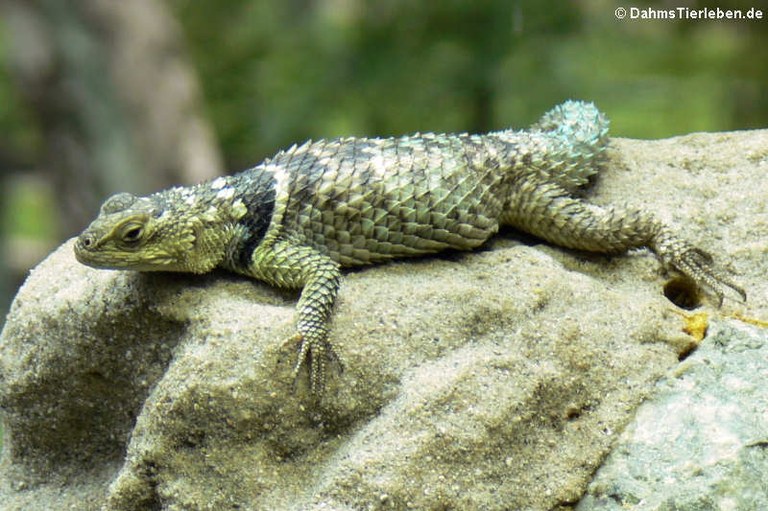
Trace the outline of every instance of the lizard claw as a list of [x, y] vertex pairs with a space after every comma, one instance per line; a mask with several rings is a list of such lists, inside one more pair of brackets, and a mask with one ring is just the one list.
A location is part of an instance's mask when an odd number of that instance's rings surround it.
[[729, 288], [735, 292], [741, 297], [742, 301], [746, 302], [747, 298], [745, 290], [734, 282], [715, 267], [713, 257], [708, 253], [695, 247], [691, 247], [672, 259], [671, 265], [684, 274], [692, 279], [698, 284], [708, 288], [718, 297], [718, 307], [721, 306], [725, 295], [725, 287]]
[[339, 368], [339, 372], [343, 372], [344, 366], [339, 356], [331, 343], [324, 338], [315, 336], [308, 336], [299, 332], [297, 332], [286, 340], [284, 344], [296, 344], [298, 354], [296, 363], [293, 370], [293, 385], [296, 390], [301, 374], [301, 370], [304, 365], [308, 367], [310, 388], [311, 394], [321, 395], [325, 387], [326, 369], [328, 361], [337, 364]]

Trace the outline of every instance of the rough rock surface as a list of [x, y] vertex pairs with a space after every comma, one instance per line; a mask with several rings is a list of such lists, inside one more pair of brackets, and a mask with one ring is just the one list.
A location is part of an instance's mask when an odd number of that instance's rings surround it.
[[[295, 353], [281, 342], [290, 332], [296, 295], [222, 273], [200, 276], [101, 271], [76, 264], [68, 242], [34, 270], [17, 296], [0, 340], [0, 403], [5, 434], [0, 473], [0, 507], [4, 510], [76, 509], [80, 510], [325, 509], [568, 509], [576, 506], [592, 477], [641, 402], [654, 392], [655, 383], [696, 345], [682, 329], [688, 322], [661, 293], [667, 278], [646, 251], [611, 258], [558, 249], [509, 231], [478, 252], [401, 262], [346, 274], [331, 337], [345, 360], [347, 371], [332, 378], [323, 400], [312, 400], [301, 383], [294, 392], [290, 375]], [[703, 134], [652, 142], [613, 140], [610, 163], [590, 195], [599, 203], [631, 202], [649, 208], [727, 264], [750, 295], [748, 305], [728, 300], [720, 310], [701, 308], [720, 318], [719, 342], [728, 344], [728, 329], [748, 328], [731, 316], [734, 312], [766, 318], [766, 276], [768, 130], [725, 134]]]
[[768, 337], [768, 333], [733, 323], [713, 325], [715, 331], [701, 347], [658, 383], [653, 399], [641, 405], [634, 420], [621, 435], [618, 443], [591, 484], [587, 494], [576, 510], [622, 511], [627, 509], [734, 510], [768, 510]]

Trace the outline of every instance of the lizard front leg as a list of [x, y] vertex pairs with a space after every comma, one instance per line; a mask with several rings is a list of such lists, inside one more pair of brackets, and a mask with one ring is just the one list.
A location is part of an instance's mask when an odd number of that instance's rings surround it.
[[280, 240], [254, 250], [250, 267], [246, 270], [248, 274], [275, 286], [287, 288], [302, 289], [296, 310], [296, 332], [286, 342], [297, 342], [299, 346], [298, 359], [294, 368], [294, 378], [298, 378], [300, 370], [305, 361], [308, 365], [311, 392], [320, 393], [324, 386], [326, 362], [330, 359], [341, 362], [332, 345], [328, 340], [328, 328], [327, 323], [339, 289], [341, 277], [339, 265], [329, 257], [311, 247], [287, 240]]

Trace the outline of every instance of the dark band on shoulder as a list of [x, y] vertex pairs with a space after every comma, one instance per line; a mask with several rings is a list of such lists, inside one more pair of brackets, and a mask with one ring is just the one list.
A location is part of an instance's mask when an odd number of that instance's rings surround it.
[[246, 234], [241, 241], [235, 255], [234, 263], [240, 268], [244, 270], [250, 266], [252, 253], [265, 237], [274, 213], [276, 192], [275, 187], [275, 180], [272, 173], [263, 171], [259, 166], [235, 177], [239, 180], [235, 189], [246, 191], [239, 196], [248, 211], [239, 222], [245, 229]]

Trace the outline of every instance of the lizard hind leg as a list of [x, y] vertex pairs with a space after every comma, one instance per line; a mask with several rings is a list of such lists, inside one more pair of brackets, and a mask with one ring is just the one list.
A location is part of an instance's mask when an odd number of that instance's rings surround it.
[[520, 179], [509, 196], [501, 220], [503, 224], [510, 225], [563, 247], [600, 253], [620, 253], [632, 248], [648, 246], [657, 229], [657, 222], [653, 217], [638, 210], [602, 207], [574, 197], [566, 190], [557, 184], [538, 179], [534, 176], [527, 176]]
[[730, 288], [746, 301], [746, 292], [716, 267], [711, 256], [682, 239], [652, 215], [636, 209], [601, 207], [573, 197], [564, 189], [555, 184], [540, 181], [531, 176], [520, 180], [509, 198], [502, 222], [564, 247], [600, 253], [621, 253], [633, 248], [647, 247], [657, 255], [665, 267], [675, 269], [688, 277], [698, 285], [712, 291], [722, 304], [725, 288]]

